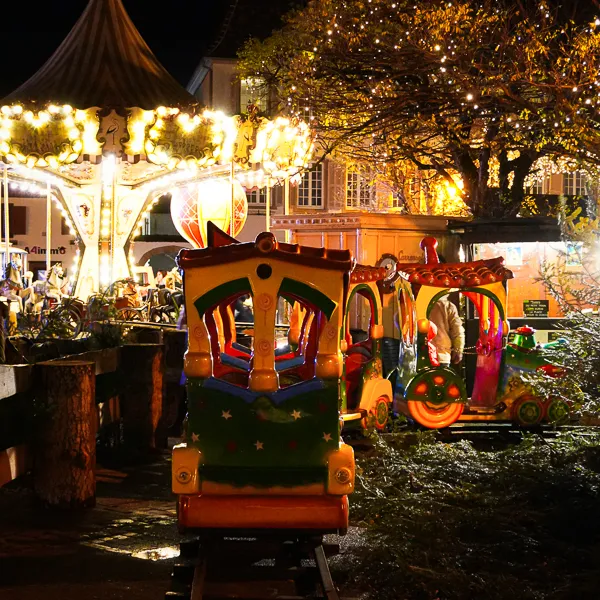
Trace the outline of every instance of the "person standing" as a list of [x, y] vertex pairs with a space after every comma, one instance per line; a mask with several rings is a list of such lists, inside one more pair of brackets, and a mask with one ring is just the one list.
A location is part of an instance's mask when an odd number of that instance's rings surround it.
[[458, 310], [455, 304], [449, 301], [447, 294], [441, 298], [430, 311], [429, 319], [436, 325], [437, 333], [432, 341], [437, 351], [438, 360], [441, 366], [449, 367], [452, 364], [459, 364], [462, 360], [465, 342], [465, 333], [462, 321], [458, 313]]

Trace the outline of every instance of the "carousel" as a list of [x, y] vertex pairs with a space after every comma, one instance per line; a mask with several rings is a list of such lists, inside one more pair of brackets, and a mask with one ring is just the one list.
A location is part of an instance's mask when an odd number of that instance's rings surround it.
[[[305, 123], [281, 117], [271, 120], [259, 116], [250, 106], [247, 115], [230, 116], [203, 108], [159, 63], [126, 13], [121, 0], [92, 0], [65, 40], [39, 71], [0, 103], [0, 152], [5, 221], [8, 225], [8, 202], [11, 186], [30, 186], [42, 192], [46, 200], [46, 271], [50, 274], [52, 202], [58, 204], [78, 247], [74, 264], [65, 266], [71, 280], [75, 296], [85, 299], [116, 281], [133, 276], [132, 244], [150, 210], [163, 194], [171, 193], [171, 213], [177, 230], [195, 247], [205, 246], [205, 224], [209, 220], [235, 237], [244, 225], [247, 216], [246, 189], [266, 187], [298, 180], [312, 157], [313, 136]], [[3, 254], [4, 271], [11, 263], [10, 233], [6, 226]]]

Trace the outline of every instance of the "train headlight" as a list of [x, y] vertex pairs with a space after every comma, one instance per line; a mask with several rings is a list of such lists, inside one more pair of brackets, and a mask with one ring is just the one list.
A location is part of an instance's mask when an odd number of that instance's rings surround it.
[[354, 456], [353, 449], [348, 445], [341, 443], [338, 449], [331, 452], [328, 457], [328, 474], [327, 493], [331, 495], [345, 495], [351, 493], [354, 489], [355, 470], [354, 465]]
[[335, 474], [335, 478], [338, 483], [342, 485], [348, 484], [352, 479], [352, 472], [348, 467], [343, 467], [336, 470]]
[[192, 475], [187, 469], [183, 468], [184, 469], [181, 469], [177, 472], [176, 477], [177, 481], [182, 484], [188, 484], [192, 479]]
[[188, 447], [186, 443], [174, 446], [172, 456], [172, 489], [175, 494], [192, 494], [199, 493], [201, 484], [199, 473], [199, 467], [202, 461], [202, 455], [199, 449], [193, 446]]

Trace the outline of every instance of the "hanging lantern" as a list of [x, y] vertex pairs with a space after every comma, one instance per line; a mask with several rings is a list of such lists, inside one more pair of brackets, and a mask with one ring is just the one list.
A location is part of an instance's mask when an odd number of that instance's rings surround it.
[[[211, 179], [176, 189], [172, 192], [171, 207], [171, 215], [178, 232], [196, 248], [202, 248], [206, 246], [206, 230], [207, 222], [211, 221], [221, 229], [233, 237], [237, 236], [244, 226], [247, 215], [247, 200], [245, 190], [237, 180], [233, 182], [233, 203], [232, 199], [232, 186], [231, 181], [224, 179]], [[232, 203], [233, 205], [233, 220], [232, 217]]]

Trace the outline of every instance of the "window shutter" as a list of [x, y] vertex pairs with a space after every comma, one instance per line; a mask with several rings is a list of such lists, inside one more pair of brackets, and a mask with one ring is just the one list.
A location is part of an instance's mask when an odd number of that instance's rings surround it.
[[[9, 204], [9, 232], [11, 237], [19, 235], [27, 235], [27, 206], [16, 206], [13, 204]], [[2, 223], [1, 231], [3, 237], [5, 235], [4, 218], [4, 213], [2, 210], [1, 219], [1, 225]]]

